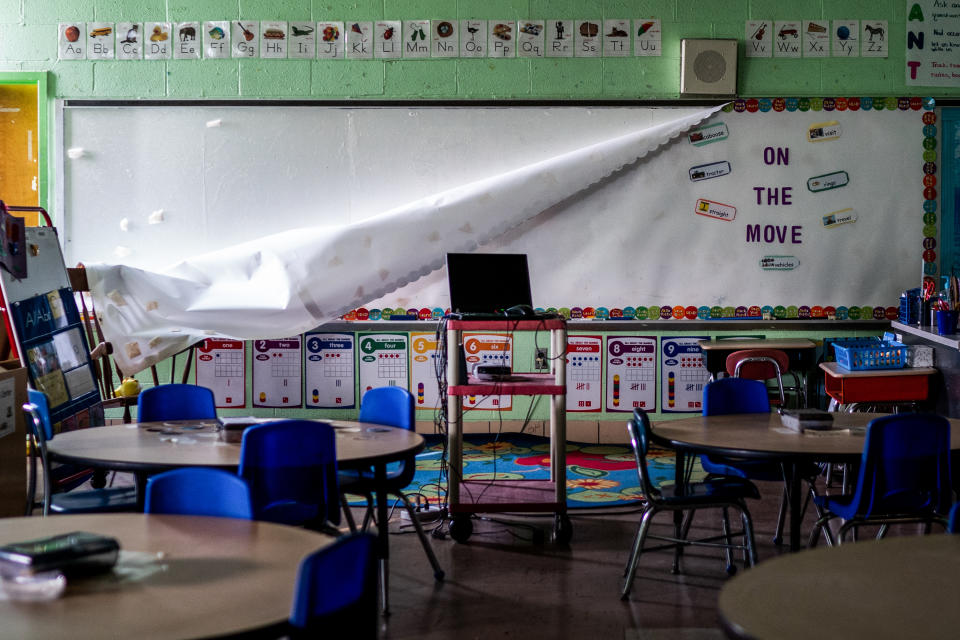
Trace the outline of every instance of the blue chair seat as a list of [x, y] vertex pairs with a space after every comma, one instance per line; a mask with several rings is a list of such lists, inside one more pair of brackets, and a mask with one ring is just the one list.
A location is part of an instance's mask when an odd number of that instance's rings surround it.
[[[757, 460], [710, 455], [703, 454], [700, 459], [702, 467], [708, 474], [729, 476], [762, 481], [783, 482], [784, 474], [781, 463]], [[800, 465], [799, 471], [802, 478], [814, 478], [819, 475], [819, 466], [813, 463]]]
[[683, 507], [688, 505], [700, 507], [715, 504], [726, 504], [735, 499], [760, 499], [760, 494], [758, 489], [750, 480], [732, 477], [711, 478], [701, 482], [689, 482], [684, 484], [680, 495], [674, 495], [672, 489], [662, 491], [658, 497], [659, 501], [665, 506], [674, 507]]

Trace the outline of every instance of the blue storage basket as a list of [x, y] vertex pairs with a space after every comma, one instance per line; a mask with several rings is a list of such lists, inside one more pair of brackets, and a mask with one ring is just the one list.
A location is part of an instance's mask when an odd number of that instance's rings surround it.
[[878, 338], [852, 338], [848, 339], [837, 339], [832, 343], [837, 363], [843, 368], [849, 370], [865, 370], [898, 369], [906, 366], [908, 347], [902, 343], [890, 340], [882, 340]]

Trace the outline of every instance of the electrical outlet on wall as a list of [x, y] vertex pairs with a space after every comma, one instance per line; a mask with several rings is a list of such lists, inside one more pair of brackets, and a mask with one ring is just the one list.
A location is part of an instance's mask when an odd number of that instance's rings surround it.
[[548, 350], [545, 348], [537, 348], [535, 354], [534, 371], [549, 370]]

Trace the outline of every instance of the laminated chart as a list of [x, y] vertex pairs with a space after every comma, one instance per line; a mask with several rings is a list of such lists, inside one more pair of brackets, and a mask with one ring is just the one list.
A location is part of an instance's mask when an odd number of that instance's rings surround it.
[[196, 352], [196, 384], [209, 388], [214, 392], [216, 408], [242, 408], [246, 406], [245, 349], [245, 341], [214, 338], [204, 340]]
[[616, 412], [629, 412], [636, 408], [652, 411], [656, 410], [656, 384], [657, 342], [655, 337], [639, 336], [609, 336], [607, 342], [606, 410]]
[[376, 333], [358, 335], [359, 358], [358, 362], [361, 405], [363, 396], [369, 389], [386, 386], [398, 386], [408, 390], [408, 367], [407, 356], [408, 336], [404, 333]]
[[568, 412], [600, 412], [602, 407], [602, 336], [569, 335], [567, 340], [566, 395], [566, 408]]
[[[466, 366], [469, 374], [477, 364], [489, 364], [508, 367], [512, 368], [512, 352], [513, 336], [509, 334], [500, 334], [465, 332], [463, 336], [463, 346], [465, 353]], [[491, 395], [489, 396], [464, 396], [463, 401], [463, 408], [470, 409], [510, 410], [512, 406], [512, 395]]]
[[302, 405], [301, 340], [300, 336], [277, 340], [254, 340], [253, 377], [254, 407], [281, 408], [299, 407]]
[[305, 387], [305, 405], [309, 408], [353, 408], [355, 403], [354, 351], [355, 339], [354, 333], [308, 333], [304, 335], [305, 353], [304, 371]]
[[[436, 408], [440, 406], [440, 400], [438, 384], [437, 357], [437, 350], [438, 344], [435, 332], [413, 332], [410, 334], [412, 355], [410, 364], [411, 370], [411, 390], [414, 394], [416, 408]], [[445, 376], [446, 372], [442, 367], [438, 375]]]
[[661, 345], [661, 412], [668, 413], [701, 412], [703, 389], [710, 376], [704, 364], [704, 360], [698, 341], [706, 337], [663, 337]]

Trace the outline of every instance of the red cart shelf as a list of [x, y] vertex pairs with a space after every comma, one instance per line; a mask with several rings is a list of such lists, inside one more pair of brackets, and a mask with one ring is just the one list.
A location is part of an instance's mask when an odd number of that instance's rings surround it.
[[820, 367], [824, 372], [825, 391], [835, 403], [841, 405], [860, 403], [879, 403], [922, 402], [929, 398], [929, 377], [938, 371], [934, 368], [915, 368], [893, 369], [859, 370], [853, 371], [842, 368], [836, 362], [820, 363]]

